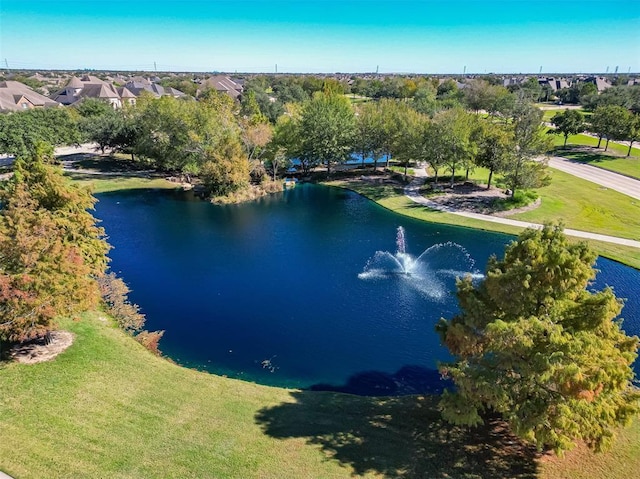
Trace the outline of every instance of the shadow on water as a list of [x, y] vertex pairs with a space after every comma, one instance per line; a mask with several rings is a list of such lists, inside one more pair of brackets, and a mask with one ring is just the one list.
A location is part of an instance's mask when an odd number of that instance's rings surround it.
[[351, 395], [305, 391], [291, 392], [292, 401], [262, 409], [256, 413], [255, 420], [266, 435], [279, 439], [303, 438], [308, 444], [318, 447], [330, 458], [353, 468], [355, 476], [374, 473], [396, 478], [469, 478], [492, 479], [506, 478], [533, 479], [537, 474], [536, 450], [520, 442], [507, 431], [503, 422], [490, 418], [483, 427], [470, 429], [449, 425], [443, 421], [437, 408], [438, 397], [409, 396], [388, 398], [365, 398]]
[[313, 391], [322, 391], [339, 392], [364, 396], [398, 396], [418, 394], [440, 394], [444, 388], [451, 386], [449, 382], [441, 378], [440, 373], [436, 370], [411, 365], [403, 367], [393, 374], [377, 371], [368, 371], [359, 373], [350, 377], [346, 384], [340, 386], [325, 384], [312, 385], [309, 389]]

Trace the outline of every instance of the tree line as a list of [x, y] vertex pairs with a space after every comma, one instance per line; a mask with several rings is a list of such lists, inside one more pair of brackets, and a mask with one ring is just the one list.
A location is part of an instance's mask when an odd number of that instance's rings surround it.
[[[528, 81], [511, 90], [484, 80], [470, 81], [463, 85], [453, 80], [394, 78], [347, 83], [308, 76], [255, 76], [245, 83], [246, 91], [239, 103], [213, 90], [204, 91], [198, 99], [155, 98], [142, 94], [136, 105], [117, 110], [97, 100], [87, 100], [72, 108], [37, 110], [0, 115], [0, 151], [16, 155], [33, 152], [36, 144], [43, 141], [55, 145], [93, 141], [103, 150], [128, 154], [132, 160], [163, 171], [180, 173], [188, 179], [198, 176], [212, 196], [227, 195], [250, 185], [273, 180], [295, 161], [304, 173], [322, 165], [329, 171], [355, 155], [373, 158], [375, 168], [379, 161], [392, 159], [406, 168], [415, 161], [430, 164], [437, 181], [443, 172], [450, 172], [452, 182], [457, 172], [469, 172], [475, 165], [490, 169], [489, 186], [494, 173], [501, 172], [510, 191], [546, 184], [544, 169], [533, 159], [552, 147], [543, 139], [540, 114], [530, 103], [537, 96], [538, 81]], [[580, 113], [567, 111], [553, 118], [558, 133], [568, 136], [586, 128], [605, 141], [614, 140], [637, 141], [640, 130], [638, 116], [625, 106], [605, 105], [597, 107], [588, 122]], [[369, 95], [375, 100], [361, 102], [343, 93], [348, 90]]]

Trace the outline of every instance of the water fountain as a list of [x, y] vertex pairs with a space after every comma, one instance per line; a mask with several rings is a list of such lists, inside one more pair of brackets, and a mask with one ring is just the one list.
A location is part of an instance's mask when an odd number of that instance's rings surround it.
[[419, 256], [415, 257], [408, 253], [404, 227], [398, 226], [396, 236], [396, 252], [378, 251], [367, 262], [363, 270], [358, 276], [361, 280], [377, 280], [399, 275], [406, 284], [432, 299], [443, 299], [450, 289], [445, 282], [447, 278], [452, 279], [470, 274], [475, 280], [484, 277], [475, 267], [475, 262], [466, 249], [457, 243], [449, 242], [435, 244], [423, 251]]

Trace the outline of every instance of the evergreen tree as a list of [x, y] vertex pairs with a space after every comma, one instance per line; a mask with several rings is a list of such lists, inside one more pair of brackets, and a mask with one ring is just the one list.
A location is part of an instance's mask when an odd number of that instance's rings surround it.
[[599, 292], [586, 289], [596, 273], [593, 267], [596, 256], [585, 243], [569, 243], [560, 226], [546, 225], [543, 230], [528, 229], [507, 248], [504, 259], [490, 258], [484, 281], [476, 286], [469, 277], [458, 281], [457, 289], [461, 312], [451, 320], [442, 319], [437, 328], [444, 343], [456, 358], [455, 362], [440, 365], [441, 372], [456, 383], [456, 392], [445, 391], [441, 401], [443, 417], [456, 424], [476, 425], [483, 422], [482, 413], [493, 412], [501, 414], [518, 436], [534, 443], [540, 448], [552, 448], [558, 452], [569, 449], [575, 440], [582, 440], [598, 451], [611, 445], [615, 427], [628, 423], [640, 410], [640, 394], [632, 384], [634, 374], [631, 365], [637, 356], [638, 338], [627, 336], [621, 329], [621, 320], [616, 320], [623, 304], [609, 287]]

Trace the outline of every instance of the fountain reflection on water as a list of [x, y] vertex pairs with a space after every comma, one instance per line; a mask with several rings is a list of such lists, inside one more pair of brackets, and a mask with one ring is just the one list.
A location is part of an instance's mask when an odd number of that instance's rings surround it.
[[394, 277], [433, 300], [443, 300], [451, 289], [446, 280], [469, 275], [474, 279], [480, 279], [484, 277], [475, 266], [475, 262], [465, 248], [455, 242], [448, 242], [436, 244], [428, 248], [417, 257], [408, 254], [404, 227], [398, 226], [396, 237], [396, 252], [378, 251], [367, 262], [363, 270], [358, 276], [362, 280], [377, 280]]

